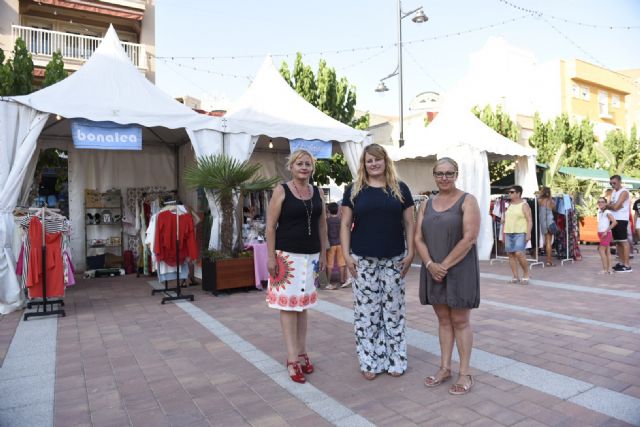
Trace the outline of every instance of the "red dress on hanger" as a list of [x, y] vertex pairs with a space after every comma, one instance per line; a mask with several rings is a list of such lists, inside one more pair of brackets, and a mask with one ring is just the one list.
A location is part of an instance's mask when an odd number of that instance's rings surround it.
[[[156, 221], [156, 227], [155, 246], [154, 250], [157, 262], [163, 262], [170, 266], [176, 267], [176, 213], [169, 211], [163, 211], [158, 214]], [[181, 266], [186, 258], [193, 260], [198, 259], [198, 252], [194, 225], [192, 216], [189, 213], [179, 214], [179, 263]]]
[[[46, 259], [44, 260], [46, 271], [46, 291], [47, 297], [59, 297], [64, 296], [64, 266], [62, 256], [62, 232], [46, 233], [45, 237], [46, 247]], [[43, 297], [42, 262], [42, 238], [43, 226], [40, 220], [35, 216], [30, 219], [28, 235], [30, 243], [29, 266], [26, 285], [29, 293], [29, 298]]]

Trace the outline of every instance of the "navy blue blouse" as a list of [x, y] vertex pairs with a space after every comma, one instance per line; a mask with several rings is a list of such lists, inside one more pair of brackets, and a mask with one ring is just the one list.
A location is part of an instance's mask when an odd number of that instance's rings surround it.
[[400, 189], [403, 198], [403, 202], [392, 195], [390, 188], [363, 187], [355, 198], [352, 205], [351, 198], [352, 185], [348, 186], [344, 193], [342, 205], [352, 209], [354, 226], [351, 235], [351, 249], [354, 254], [361, 256], [384, 258], [388, 258], [403, 254], [405, 250], [405, 234], [403, 218], [404, 210], [414, 205], [413, 198], [410, 190], [404, 182], [400, 182]]

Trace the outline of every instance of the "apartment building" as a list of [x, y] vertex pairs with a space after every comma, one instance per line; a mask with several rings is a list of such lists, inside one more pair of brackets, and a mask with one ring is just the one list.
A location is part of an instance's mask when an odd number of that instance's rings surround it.
[[573, 120], [580, 121], [586, 118], [594, 124], [594, 131], [600, 139], [613, 129], [620, 129], [626, 132], [629, 128], [628, 124], [626, 99], [633, 91], [632, 81], [628, 76], [578, 59], [560, 61], [561, 97], [562, 111], [567, 113]]
[[517, 122], [521, 129], [520, 142], [526, 145], [533, 128], [533, 117], [537, 112], [543, 120], [550, 120], [563, 113], [568, 114], [571, 120], [576, 122], [587, 119], [593, 123], [595, 133], [602, 141], [611, 130], [620, 129], [628, 133], [633, 123], [638, 123], [640, 107], [637, 95], [640, 81], [640, 70], [627, 70], [619, 72], [601, 67], [579, 59], [555, 60], [539, 64], [532, 52], [512, 45], [502, 38], [490, 37], [482, 49], [471, 55], [469, 70], [463, 79], [444, 96], [470, 108], [474, 105], [499, 105]]
[[31, 54], [34, 64], [34, 77], [37, 81], [43, 77], [45, 68], [55, 51], [61, 51], [66, 69], [71, 72], [77, 70], [91, 55], [99, 45], [110, 24], [114, 26], [126, 52], [136, 67], [151, 81], [155, 82], [155, 0], [0, 0], [0, 47], [10, 56], [17, 38], [22, 38]]
[[[409, 103], [409, 113], [404, 116], [404, 135], [410, 134], [413, 129], [425, 127], [429, 123], [436, 117], [440, 108], [440, 94], [432, 91], [418, 93]], [[374, 142], [382, 145], [398, 147], [399, 131], [399, 116], [394, 116], [369, 113], [369, 126], [367, 130], [372, 136]], [[356, 117], [362, 116], [366, 112], [360, 111], [356, 111]]]
[[634, 124], [638, 132], [640, 132], [640, 68], [634, 68], [636, 69], [618, 70], [621, 74], [628, 77], [628, 81], [631, 83], [631, 94], [626, 97], [627, 117], [627, 125], [629, 133]]

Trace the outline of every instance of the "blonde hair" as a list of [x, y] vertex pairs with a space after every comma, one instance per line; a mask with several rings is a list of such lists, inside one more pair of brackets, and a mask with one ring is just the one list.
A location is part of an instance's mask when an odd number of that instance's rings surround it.
[[459, 172], [458, 165], [456, 161], [451, 158], [447, 157], [440, 157], [436, 162], [433, 168], [432, 172], [435, 173], [437, 167], [442, 164], [444, 163], [448, 163], [454, 167], [456, 174]]
[[[368, 175], [366, 168], [365, 157], [368, 154], [376, 159], [383, 159], [385, 163], [385, 175], [386, 185], [390, 190], [392, 195], [399, 200], [404, 202], [402, 194], [400, 190], [399, 180], [395, 168], [394, 164], [390, 159], [385, 149], [378, 144], [371, 144], [365, 147], [359, 161], [359, 166], [356, 179], [353, 184], [350, 198], [352, 203], [359, 192], [364, 188], [368, 186]], [[384, 191], [387, 191], [385, 187]]]
[[300, 157], [307, 156], [311, 159], [312, 164], [313, 168], [313, 172], [315, 172], [316, 160], [316, 159], [311, 153], [306, 150], [302, 149], [298, 149], [298, 150], [293, 151], [288, 158], [288, 160], [286, 164], [287, 169], [290, 170], [292, 166]]

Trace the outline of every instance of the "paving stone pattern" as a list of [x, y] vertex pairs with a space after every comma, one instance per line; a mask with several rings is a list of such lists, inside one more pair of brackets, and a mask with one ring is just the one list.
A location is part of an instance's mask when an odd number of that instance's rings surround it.
[[[263, 368], [261, 361], [272, 360], [283, 366], [286, 357], [277, 312], [266, 307], [262, 291], [240, 292], [215, 297], [194, 287], [187, 289], [197, 297], [191, 307], [220, 323], [232, 333], [222, 340], [178, 304], [160, 304], [161, 295], [151, 296], [149, 278], [130, 277], [80, 280], [65, 295], [67, 317], [58, 319], [53, 412], [54, 426], [304, 426], [349, 425], [348, 421], [331, 414], [337, 407], [317, 405], [279, 385]], [[591, 410], [588, 402], [574, 402], [528, 387], [526, 380], [516, 382], [476, 369], [476, 387], [466, 396], [449, 396], [446, 385], [426, 389], [423, 378], [436, 372], [440, 358], [432, 352], [409, 345], [409, 370], [399, 379], [382, 374], [373, 381], [365, 381], [358, 370], [352, 324], [314, 309], [310, 314], [308, 347], [317, 372], [309, 376], [310, 385], [359, 419], [381, 426], [598, 426], [640, 425], [640, 419], [628, 419], [636, 414], [606, 415], [607, 399], [630, 398], [632, 403], [640, 399], [640, 336], [630, 331], [548, 316], [543, 311], [640, 329], [640, 299], [536, 285], [516, 286], [496, 277], [511, 277], [507, 263], [482, 263], [482, 272], [495, 278], [482, 278], [482, 297], [505, 306], [483, 304], [473, 312], [474, 348], [597, 387], [585, 399], [595, 398], [603, 407]], [[583, 247], [584, 261], [532, 271], [533, 280], [640, 294], [640, 265], [634, 273], [599, 277], [599, 260], [593, 246]], [[407, 326], [427, 336], [437, 336], [437, 321], [430, 307], [418, 304], [418, 269], [413, 268], [407, 277]], [[0, 360], [4, 359], [21, 317], [19, 312], [0, 317]], [[347, 310], [352, 307], [351, 289], [320, 292], [321, 300]], [[238, 352], [243, 349], [256, 351], [247, 359]], [[247, 347], [230, 346], [234, 336]], [[534, 314], [517, 308], [541, 310]]]

